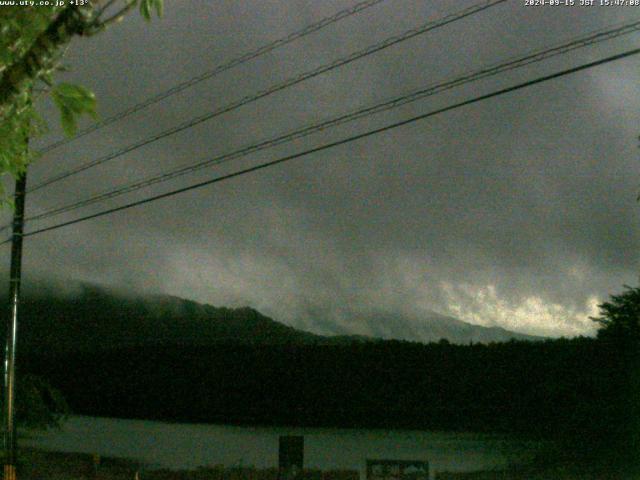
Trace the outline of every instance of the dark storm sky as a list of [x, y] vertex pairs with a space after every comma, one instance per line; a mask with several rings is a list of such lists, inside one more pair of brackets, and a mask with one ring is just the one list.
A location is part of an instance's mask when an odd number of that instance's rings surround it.
[[[405, 127], [212, 186], [30, 238], [25, 245], [25, 271], [28, 276], [109, 283], [134, 291], [160, 291], [217, 305], [250, 305], [292, 325], [324, 333], [340, 329], [367, 334], [357, 316], [394, 312], [418, 322], [432, 310], [471, 322], [537, 334], [568, 335], [591, 332], [595, 305], [628, 284], [637, 284], [640, 240], [637, 136], [640, 132], [639, 57], [633, 57], [456, 110]], [[640, 7], [526, 7], [523, 0], [513, 0], [320, 76], [34, 193], [27, 201], [31, 215], [132, 180], [224, 153], [266, 138], [429, 85], [533, 49], [539, 49], [640, 16]], [[58, 78], [81, 83], [95, 91], [103, 117], [352, 4], [345, 0], [275, 0], [167, 1], [165, 17], [147, 24], [136, 14], [102, 35], [72, 42], [65, 61], [71, 70]], [[475, 2], [390, 0], [181, 93], [161, 103], [46, 155], [29, 171], [32, 184], [68, 167], [87, 161], [278, 82]], [[640, 35], [632, 34], [464, 87], [233, 162], [30, 226], [34, 229], [281, 156], [640, 45]], [[35, 143], [41, 146], [58, 137], [53, 109], [45, 101], [41, 108], [52, 121], [52, 133]]]

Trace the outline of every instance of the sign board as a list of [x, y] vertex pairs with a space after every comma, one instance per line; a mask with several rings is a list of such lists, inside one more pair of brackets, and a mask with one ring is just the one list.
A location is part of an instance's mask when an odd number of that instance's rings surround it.
[[281, 436], [279, 439], [279, 478], [282, 480], [293, 480], [301, 478], [304, 464], [304, 436]]
[[425, 461], [399, 460], [391, 460], [387, 459], [381, 460], [377, 460], [367, 459], [366, 464], [366, 470], [367, 480], [429, 480], [429, 464]]

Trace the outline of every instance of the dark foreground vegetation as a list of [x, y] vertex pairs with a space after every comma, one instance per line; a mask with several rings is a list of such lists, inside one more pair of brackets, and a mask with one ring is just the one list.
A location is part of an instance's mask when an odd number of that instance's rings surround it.
[[[137, 461], [110, 457], [102, 458], [90, 454], [74, 453], [50, 452], [33, 449], [22, 449], [19, 453], [19, 478], [26, 480], [132, 480], [136, 478], [140, 480], [279, 480], [278, 468], [259, 469], [244, 467], [225, 468], [221, 465], [205, 467], [189, 470], [150, 469]], [[304, 470], [301, 480], [359, 480], [359, 472], [349, 470]]]
[[609, 469], [567, 465], [559, 464], [554, 466], [540, 467], [531, 466], [526, 468], [510, 468], [505, 470], [495, 471], [490, 470], [486, 471], [462, 473], [453, 473], [443, 472], [435, 474], [435, 480], [638, 480], [639, 477], [635, 473]]
[[[105, 457], [96, 457], [90, 454], [74, 453], [50, 452], [32, 449], [21, 449], [19, 453], [19, 478], [26, 480], [131, 480], [137, 478], [141, 480], [279, 480], [277, 468], [258, 469], [247, 467], [239, 467], [225, 468], [220, 465], [202, 467], [190, 470], [152, 469], [134, 460]], [[498, 471], [459, 473], [436, 472], [435, 480], [637, 480], [638, 477], [614, 471], [595, 468], [586, 469], [563, 465], [541, 467], [521, 467]], [[314, 470], [304, 469], [300, 480], [359, 480], [359, 472], [354, 470]]]
[[23, 363], [23, 369], [46, 378], [62, 392], [74, 413], [90, 415], [153, 419], [186, 422], [219, 422], [358, 427], [395, 427], [430, 429], [526, 432], [546, 437], [559, 429], [576, 429], [581, 419], [597, 423], [623, 413], [621, 401], [627, 386], [625, 358], [616, 350], [590, 338], [532, 343], [523, 342], [489, 345], [414, 344], [396, 341], [346, 346], [233, 346], [201, 347], [170, 345], [118, 349], [54, 357], [46, 355], [32, 356]]

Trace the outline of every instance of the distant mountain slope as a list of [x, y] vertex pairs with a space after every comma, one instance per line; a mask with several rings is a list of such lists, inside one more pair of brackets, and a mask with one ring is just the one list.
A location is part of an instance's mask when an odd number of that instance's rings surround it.
[[363, 317], [354, 314], [355, 322], [364, 327], [369, 335], [354, 335], [324, 336], [302, 331], [278, 322], [249, 307], [235, 308], [215, 307], [167, 295], [143, 295], [127, 294], [95, 285], [83, 284], [77, 294], [60, 296], [52, 295], [26, 296], [20, 310], [21, 316], [19, 332], [20, 349], [32, 350], [46, 349], [51, 352], [82, 351], [139, 345], [174, 344], [201, 346], [220, 344], [258, 344], [273, 345], [296, 344], [341, 344], [382, 339], [399, 339], [427, 342], [445, 338], [454, 343], [485, 342], [532, 338], [497, 328], [487, 328], [468, 324], [459, 320], [434, 314], [424, 319], [410, 319], [394, 315], [383, 315]]
[[106, 349], [125, 346], [170, 343], [174, 344], [205, 345], [224, 343], [263, 344], [314, 343], [323, 337], [300, 331], [273, 320], [250, 308], [219, 308], [167, 295], [134, 296], [92, 285], [83, 285], [79, 295], [62, 297], [44, 296], [26, 298], [21, 307], [20, 343], [22, 348], [31, 349], [45, 348], [55, 351]]
[[443, 338], [453, 343], [466, 344], [470, 342], [476, 343], [505, 342], [512, 339], [521, 340], [542, 340], [538, 337], [513, 332], [499, 327], [485, 327], [464, 322], [458, 319], [433, 312], [429, 312], [423, 316], [417, 317], [408, 317], [400, 315], [386, 314], [379, 314], [364, 316], [354, 315], [357, 324], [361, 326], [362, 330], [373, 337], [384, 339], [397, 339], [427, 342], [436, 342]]

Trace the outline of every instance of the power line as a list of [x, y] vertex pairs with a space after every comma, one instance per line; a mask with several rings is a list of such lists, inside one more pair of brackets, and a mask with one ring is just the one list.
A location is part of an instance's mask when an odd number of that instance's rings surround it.
[[128, 193], [190, 173], [213, 165], [217, 165], [246, 156], [250, 154], [301, 138], [317, 132], [410, 103], [465, 84], [538, 62], [565, 53], [640, 30], [640, 20], [628, 24], [594, 32], [556, 46], [531, 52], [519, 57], [500, 63], [491, 65], [470, 73], [466, 73], [454, 79], [427, 87], [380, 103], [309, 126], [209, 159], [154, 176], [127, 184], [73, 203], [61, 206], [27, 218], [28, 221], [36, 221], [74, 210]]
[[312, 154], [391, 130], [446, 112], [515, 91], [594, 67], [639, 54], [640, 48], [636, 48], [622, 53], [545, 76], [486, 94], [423, 114], [362, 133], [264, 163], [168, 192], [150, 197], [89, 215], [26, 233], [25, 237], [32, 236], [89, 220], [179, 194], [270, 167]]
[[388, 38], [383, 41], [339, 59], [273, 85], [252, 95], [244, 97], [212, 112], [199, 116], [159, 133], [129, 145], [115, 152], [78, 166], [60, 174], [54, 176], [32, 187], [28, 192], [32, 192], [113, 159], [171, 135], [180, 132], [228, 112], [325, 73], [427, 32], [454, 22], [502, 3], [508, 0], [486, 0], [455, 13], [446, 16], [438, 20], [428, 22], [418, 27]]
[[322, 19], [299, 30], [256, 49], [236, 57], [212, 69], [161, 92], [105, 119], [95, 123], [79, 131], [74, 137], [61, 139], [46, 146], [38, 152], [42, 154], [47, 153], [59, 147], [120, 120], [187, 89], [203, 81], [211, 78], [233, 68], [295, 41], [341, 20], [347, 18], [376, 5], [386, 0], [366, 0], [338, 12], [331, 16]]

